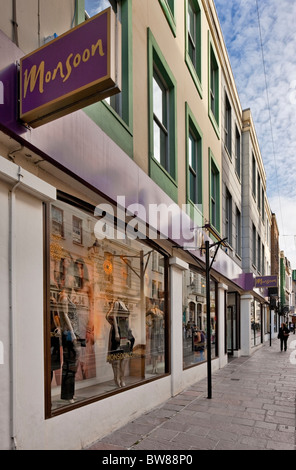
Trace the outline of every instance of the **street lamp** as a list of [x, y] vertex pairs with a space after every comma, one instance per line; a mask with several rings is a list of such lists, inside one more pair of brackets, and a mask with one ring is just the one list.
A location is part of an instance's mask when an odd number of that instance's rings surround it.
[[[208, 399], [212, 399], [212, 375], [211, 352], [211, 327], [210, 304], [210, 272], [217, 253], [219, 248], [221, 244], [225, 244], [226, 238], [210, 245], [210, 241], [205, 242], [206, 267], [206, 293], [207, 315], [207, 369], [208, 391]], [[216, 246], [216, 250], [210, 262], [210, 249]]]

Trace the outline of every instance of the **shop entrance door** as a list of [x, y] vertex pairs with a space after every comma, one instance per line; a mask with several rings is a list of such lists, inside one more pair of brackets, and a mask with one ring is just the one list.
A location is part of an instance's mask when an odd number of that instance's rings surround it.
[[235, 327], [234, 324], [234, 311], [233, 306], [229, 306], [231, 307], [227, 307], [227, 352], [229, 356], [233, 356], [235, 347], [234, 342], [235, 335], [234, 334]]

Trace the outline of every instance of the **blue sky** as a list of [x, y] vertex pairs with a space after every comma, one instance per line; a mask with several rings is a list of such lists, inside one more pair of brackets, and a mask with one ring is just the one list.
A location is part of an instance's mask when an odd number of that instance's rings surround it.
[[109, 1], [107, 0], [85, 0], [85, 10], [90, 14], [88, 15], [92, 16], [101, 11], [109, 7], [110, 5]]
[[[296, 2], [292, 0], [258, 0], [259, 19], [256, 0], [215, 0], [216, 7], [232, 68], [242, 107], [251, 109], [267, 177], [267, 193], [271, 208], [276, 214], [281, 236], [280, 245], [291, 262], [292, 268], [296, 268], [296, 79]], [[263, 45], [264, 64], [262, 55], [261, 40]], [[260, 37], [259, 18], [261, 27]]]

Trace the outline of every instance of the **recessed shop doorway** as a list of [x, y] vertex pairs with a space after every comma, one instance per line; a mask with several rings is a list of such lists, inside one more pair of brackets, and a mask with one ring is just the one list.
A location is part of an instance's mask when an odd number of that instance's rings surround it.
[[240, 320], [239, 299], [239, 295], [236, 293], [228, 293], [227, 296], [226, 322], [226, 335], [227, 353], [229, 357], [233, 357], [240, 348]]

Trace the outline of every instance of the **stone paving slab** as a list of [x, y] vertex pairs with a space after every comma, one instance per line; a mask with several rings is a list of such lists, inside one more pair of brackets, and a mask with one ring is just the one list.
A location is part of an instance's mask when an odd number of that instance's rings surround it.
[[[273, 340], [272, 345], [265, 344], [250, 357], [243, 357], [232, 360], [225, 368], [212, 374], [212, 400], [207, 399], [207, 378], [189, 387], [177, 396], [168, 400], [159, 407], [147, 413], [90, 446], [85, 450], [157, 450], [161, 451], [172, 450], [196, 451], [201, 450], [296, 450], [296, 365], [291, 364], [290, 357], [292, 350], [280, 353], [278, 340]], [[295, 338], [291, 335], [289, 343]]]

